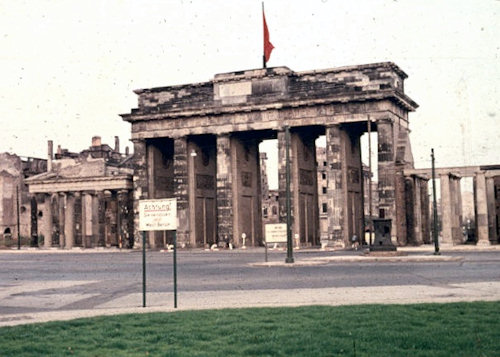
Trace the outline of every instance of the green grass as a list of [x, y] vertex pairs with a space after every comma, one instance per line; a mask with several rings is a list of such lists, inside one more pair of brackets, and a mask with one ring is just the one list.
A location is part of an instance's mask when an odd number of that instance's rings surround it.
[[500, 356], [500, 302], [402, 305], [378, 305], [333, 307], [321, 306], [290, 308], [235, 309], [125, 315], [102, 317], [0, 328], [0, 356], [70, 356], [316, 356]]

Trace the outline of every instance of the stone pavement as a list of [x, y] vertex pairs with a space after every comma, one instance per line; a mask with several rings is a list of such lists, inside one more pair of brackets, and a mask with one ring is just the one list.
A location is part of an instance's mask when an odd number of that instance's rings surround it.
[[[117, 298], [102, 304], [91, 310], [59, 310], [47, 312], [31, 312], [19, 314], [5, 314], [0, 317], [0, 326], [5, 326], [106, 315], [182, 310], [260, 307], [319, 305], [388, 304], [472, 301], [493, 301], [500, 300], [500, 281], [462, 283], [437, 285], [430, 283], [426, 285], [411, 285], [327, 288], [305, 289], [277, 289], [205, 291], [178, 292], [178, 309], [173, 308], [173, 293], [147, 293], [147, 308], [142, 308], [142, 294], [135, 292]], [[293, 266], [297, 267], [321, 264], [368, 262], [373, 263], [381, 261], [398, 262], [410, 261], [415, 262], [439, 261], [444, 262], [462, 260], [462, 256], [452, 255], [433, 256], [431, 247], [397, 248], [400, 252], [413, 253], [408, 255], [388, 256], [342, 255], [318, 257], [303, 257], [292, 265], [283, 262], [257, 263], [250, 264], [258, 269], [271, 269], [275, 266]], [[0, 302], [7, 297], [16, 297], [8, 300], [14, 305], [29, 306], [33, 301], [23, 301], [23, 292], [75, 286], [94, 283], [91, 281], [54, 281], [35, 284], [21, 284], [11, 287], [0, 287]], [[75, 302], [88, 297], [75, 294], [66, 294], [57, 301], [51, 301], [52, 304], [64, 306], [71, 302]], [[498, 247], [488, 247], [485, 249], [500, 251]], [[448, 248], [452, 250], [460, 251], [456, 248]], [[44, 302], [37, 300], [37, 305]], [[461, 249], [473, 249], [467, 247]]]

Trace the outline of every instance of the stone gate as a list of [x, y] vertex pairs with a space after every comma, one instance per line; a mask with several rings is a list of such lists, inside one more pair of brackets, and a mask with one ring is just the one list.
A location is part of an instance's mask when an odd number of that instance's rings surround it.
[[[179, 228], [177, 234], [180, 245], [201, 246], [232, 243], [236, 246], [242, 246], [242, 233], [246, 234], [246, 245], [258, 245], [262, 243], [259, 143], [267, 139], [278, 139], [280, 219], [285, 222], [286, 173], [285, 156], [285, 127], [289, 127], [291, 135], [290, 145], [293, 234], [298, 235], [301, 245], [316, 245], [320, 244], [315, 141], [321, 134], [326, 136], [326, 162], [328, 206], [328, 240], [347, 243], [353, 234], [363, 235], [363, 185], [360, 138], [369, 128], [378, 135], [378, 173], [379, 217], [392, 219], [392, 237], [395, 242], [406, 242], [406, 208], [403, 169], [414, 168], [408, 133], [408, 113], [418, 107], [404, 92], [404, 81], [407, 76], [396, 64], [387, 62], [296, 73], [285, 67], [250, 70], [215, 75], [213, 80], [201, 83], [136, 90], [139, 107], [121, 117], [131, 123], [136, 162], [134, 181], [135, 212], [140, 199], [176, 197], [178, 204]], [[149, 234], [149, 244], [155, 248], [171, 241], [170, 233], [155, 232]], [[140, 246], [140, 234], [135, 232], [135, 243]]]

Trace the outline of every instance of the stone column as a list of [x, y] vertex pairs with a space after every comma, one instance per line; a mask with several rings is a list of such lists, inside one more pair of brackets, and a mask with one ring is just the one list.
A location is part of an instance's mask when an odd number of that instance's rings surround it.
[[59, 246], [60, 248], [64, 248], [66, 243], [65, 230], [65, 204], [66, 198], [64, 193], [60, 193], [57, 195], [59, 211], [58, 213], [59, 215]]
[[104, 217], [103, 224], [103, 240], [104, 246], [109, 247], [116, 245], [117, 240], [116, 233], [116, 218], [117, 214], [116, 210], [112, 210], [113, 204], [114, 206], [113, 193], [109, 190], [104, 190], [101, 203]]
[[415, 243], [419, 245], [423, 243], [422, 232], [422, 217], [423, 211], [422, 213], [421, 190], [421, 186], [420, 179], [416, 177], [413, 177], [414, 185], [414, 197], [413, 195], [414, 209], [414, 235]]
[[147, 160], [146, 149], [146, 141], [144, 140], [135, 139], [133, 142], [134, 144], [134, 164], [135, 166], [133, 180], [134, 190], [133, 201], [134, 223], [134, 247], [141, 248], [142, 246], [142, 233], [138, 230], [139, 226], [139, 214], [138, 212], [139, 200], [149, 198], [148, 185]]
[[82, 196], [82, 246], [86, 248], [91, 248], [93, 245], [93, 240], [92, 238], [94, 233], [93, 220], [93, 199], [92, 194], [88, 192], [84, 192]]
[[349, 241], [348, 232], [346, 228], [346, 212], [345, 207], [346, 195], [345, 190], [346, 180], [344, 176], [344, 169], [345, 171], [341, 141], [341, 133], [339, 125], [326, 126], [326, 156], [327, 166], [326, 170], [327, 176], [328, 231], [329, 239], [335, 244], [344, 244]]
[[[156, 185], [156, 179], [155, 175], [156, 167], [155, 165], [158, 160], [158, 156], [161, 155], [157, 147], [154, 146], [151, 142], [147, 142], [146, 149], [146, 159], [147, 179], [148, 185], [147, 189], [148, 195], [148, 199], [153, 199], [158, 198], [155, 191]], [[164, 233], [163, 232], [151, 231], [146, 232], [147, 242], [150, 248], [155, 249], [161, 247], [157, 247], [156, 235]]]
[[[291, 227], [294, 246], [296, 244], [295, 237], [296, 235], [300, 235], [300, 220], [298, 203], [299, 199], [299, 186], [297, 154], [297, 147], [299, 139], [297, 133], [290, 132], [289, 151], [290, 184], [290, 197]], [[281, 223], [286, 223], [287, 221], [286, 199], [287, 195], [286, 188], [286, 131], [278, 131], [278, 166], [279, 188], [279, 218]]]
[[486, 177], [486, 189], [488, 218], [489, 238], [490, 242], [494, 242], [498, 241], [496, 229], [496, 211], [495, 188], [494, 177]]
[[488, 234], [488, 219], [487, 202], [486, 179], [484, 172], [477, 172], [474, 179], [475, 183], [475, 199], [476, 213], [477, 245], [490, 245]]
[[65, 207], [64, 228], [65, 244], [65, 248], [69, 249], [73, 248], [74, 243], [75, 231], [74, 209], [75, 203], [75, 196], [71, 193], [66, 193], [65, 198]]
[[73, 246], [84, 247], [84, 237], [83, 228], [84, 222], [82, 214], [83, 200], [81, 191], [73, 191], [74, 199], [74, 237]]
[[217, 226], [218, 242], [230, 243], [234, 244], [234, 240], [233, 233], [234, 229], [233, 212], [233, 185], [231, 151], [231, 138], [229, 134], [217, 136], [217, 205]]
[[452, 199], [453, 205], [452, 209], [453, 217], [453, 244], [462, 244], [464, 241], [462, 230], [462, 203], [460, 181], [460, 177], [454, 176], [451, 181], [453, 189], [452, 188], [453, 195]]
[[[278, 168], [279, 206], [279, 223], [286, 223], [287, 219], [286, 200], [286, 134], [284, 130], [280, 130], [277, 134], [278, 144]], [[293, 221], [293, 196], [291, 193], [291, 206], [292, 223]], [[290, 191], [293, 192], [293, 181], [291, 178], [291, 172], [290, 173]], [[291, 141], [290, 144], [290, 172], [292, 170], [291, 147]]]
[[177, 232], [177, 240], [178, 244], [190, 244], [190, 230], [189, 219], [190, 215], [188, 183], [188, 164], [187, 141], [187, 137], [182, 137], [174, 140], [174, 194], [177, 201], [177, 214], [179, 222], [179, 226]]
[[441, 196], [440, 205], [441, 209], [442, 233], [441, 244], [453, 244], [453, 233], [452, 210], [451, 212], [452, 202], [450, 176], [449, 174], [440, 174], [440, 186]]
[[53, 231], [51, 199], [51, 194], [37, 194], [40, 199], [40, 203], [44, 202], [43, 203], [41, 213], [42, 211], [42, 216], [38, 218], [39, 237], [41, 235], [45, 236], [44, 237], [44, 248], [50, 248], [52, 244], [52, 237]]
[[104, 199], [105, 201], [104, 195], [104, 191], [97, 191], [94, 197], [94, 208], [96, 216], [95, 222], [96, 226], [96, 234], [95, 241], [97, 247], [106, 247], [106, 235], [105, 231], [106, 213]]
[[421, 227], [422, 235], [422, 239], [424, 244], [431, 244], [430, 215], [430, 205], [428, 185], [428, 179], [421, 179], [419, 183], [420, 187], [421, 195], [420, 199], [422, 203], [421, 204], [421, 213], [422, 223]]
[[397, 244], [397, 238], [398, 234], [396, 220], [395, 195], [396, 186], [395, 177], [395, 161], [394, 148], [395, 144], [393, 124], [390, 120], [378, 120], [377, 125], [378, 151], [378, 183], [379, 205], [379, 218], [392, 219], [391, 238], [393, 244]]
[[130, 224], [129, 197], [129, 191], [125, 190], [121, 190], [117, 192], [117, 224], [118, 246], [121, 248], [131, 248], [130, 244], [134, 242], [129, 240], [133, 235], [133, 229], [132, 232], [129, 228]]

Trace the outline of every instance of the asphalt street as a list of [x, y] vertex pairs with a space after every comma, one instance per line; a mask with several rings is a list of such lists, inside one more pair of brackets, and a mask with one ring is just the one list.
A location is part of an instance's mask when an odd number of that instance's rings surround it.
[[[179, 250], [177, 254], [179, 306], [198, 308], [252, 306], [274, 301], [271, 305], [278, 305], [326, 303], [338, 304], [356, 294], [359, 303], [379, 302], [390, 290], [397, 294], [425, 287], [422, 294], [433, 289], [448, 289], [433, 294], [460, 298], [460, 288], [468, 287], [467, 299], [481, 299], [480, 288], [485, 287], [484, 294], [487, 299], [500, 299], [500, 250], [446, 250], [437, 260], [425, 261], [433, 255], [430, 249], [405, 249], [406, 255], [398, 260], [382, 259], [375, 261], [366, 259], [361, 251], [336, 251], [302, 250], [294, 252], [296, 264], [285, 264], [286, 251], [269, 251], [269, 265], [264, 264], [264, 249], [228, 251]], [[132, 308], [141, 307], [142, 285], [142, 251], [113, 250], [91, 251], [34, 251], [0, 251], [0, 323], [16, 320], [15, 316], [40, 313], [47, 314], [83, 310]], [[146, 286], [149, 306], [172, 306], [173, 280], [173, 256], [171, 252], [148, 251], [146, 255]], [[375, 292], [382, 295], [373, 301], [369, 298]], [[400, 299], [394, 295], [387, 298], [392, 301]]]

